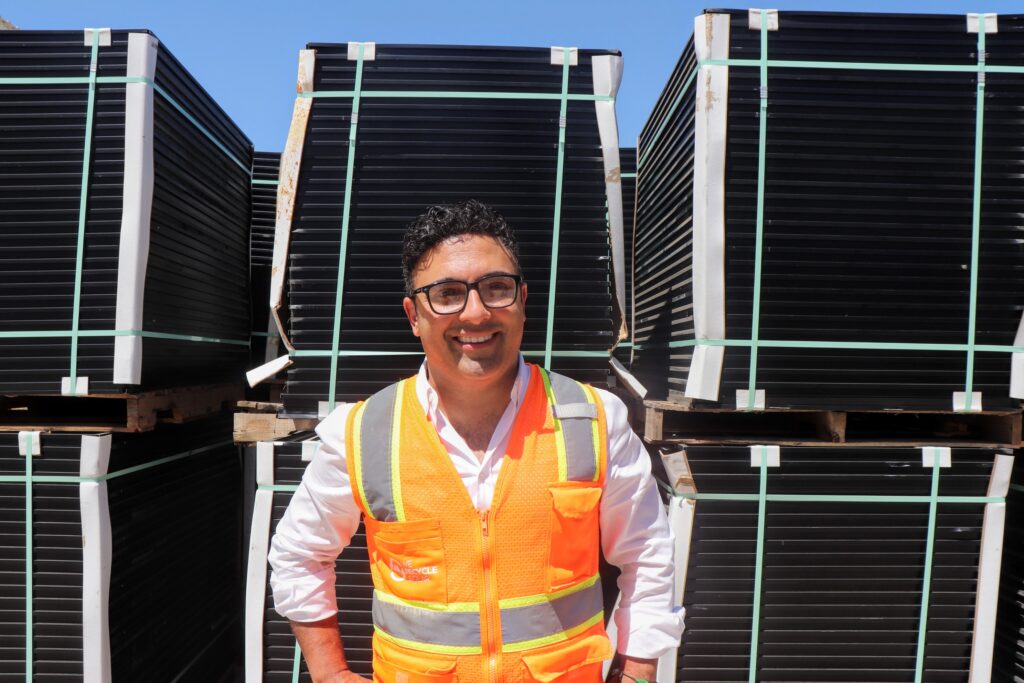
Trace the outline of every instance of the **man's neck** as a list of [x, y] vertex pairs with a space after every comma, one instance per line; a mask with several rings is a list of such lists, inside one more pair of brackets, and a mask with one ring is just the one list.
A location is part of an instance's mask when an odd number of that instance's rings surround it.
[[437, 393], [439, 407], [456, 432], [465, 440], [468, 447], [482, 460], [495, 430], [510, 401], [512, 391], [519, 368], [516, 364], [507, 376], [498, 381], [477, 385], [460, 383], [456, 385], [447, 383], [441, 378], [428, 372], [428, 378], [431, 385]]

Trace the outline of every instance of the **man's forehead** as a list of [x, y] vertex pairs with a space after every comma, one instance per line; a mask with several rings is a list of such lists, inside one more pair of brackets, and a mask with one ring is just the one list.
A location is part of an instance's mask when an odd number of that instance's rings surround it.
[[475, 233], [464, 233], [446, 238], [425, 252], [417, 263], [414, 273], [419, 274], [427, 270], [442, 268], [452, 262], [462, 262], [466, 257], [466, 251], [472, 248], [474, 259], [493, 257], [501, 257], [508, 262], [509, 267], [514, 269], [514, 262], [510, 252], [506, 246], [493, 236]]

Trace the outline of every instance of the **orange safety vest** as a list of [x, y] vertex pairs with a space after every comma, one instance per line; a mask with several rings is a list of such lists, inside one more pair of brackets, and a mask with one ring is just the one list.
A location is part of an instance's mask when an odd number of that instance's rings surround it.
[[602, 591], [598, 572], [599, 510], [607, 459], [605, 413], [600, 399], [592, 388], [532, 365], [529, 385], [512, 430], [489, 512], [478, 512], [415, 393], [415, 378], [406, 379], [379, 392], [351, 411], [346, 432], [347, 462], [357, 504], [364, 514], [374, 590], [373, 671], [377, 683], [558, 681], [596, 683], [601, 680], [601, 662], [614, 654], [604, 629]]

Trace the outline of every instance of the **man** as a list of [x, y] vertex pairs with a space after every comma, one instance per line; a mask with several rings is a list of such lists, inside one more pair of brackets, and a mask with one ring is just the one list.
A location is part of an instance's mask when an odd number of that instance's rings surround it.
[[672, 611], [672, 540], [643, 445], [627, 425], [625, 406], [614, 396], [524, 363], [520, 353], [527, 295], [514, 235], [499, 215], [476, 201], [431, 208], [411, 224], [404, 239], [405, 313], [427, 356], [417, 376], [387, 388], [362, 404], [340, 406], [317, 428], [322, 444], [276, 531], [270, 556], [275, 606], [291, 623], [314, 681], [365, 680], [348, 670], [337, 625], [333, 564], [364, 518], [374, 585], [374, 678], [384, 683], [426, 681], [599, 681], [602, 661], [614, 654], [604, 631], [597, 566], [599, 542], [607, 559], [621, 568], [621, 601], [616, 617], [622, 678], [654, 681], [657, 657], [678, 646], [683, 614]]

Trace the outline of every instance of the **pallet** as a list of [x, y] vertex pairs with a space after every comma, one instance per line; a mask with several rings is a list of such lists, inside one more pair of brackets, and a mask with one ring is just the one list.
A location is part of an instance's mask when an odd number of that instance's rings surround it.
[[768, 443], [789, 446], [833, 446], [862, 447], [924, 445], [952, 445], [966, 447], [1020, 447], [1022, 443], [1022, 415], [1020, 410], [957, 413], [946, 411], [829, 411], [770, 409], [764, 411], [694, 410], [689, 405], [658, 401], [645, 401], [644, 438], [649, 443], [663, 442], [696, 445], [743, 445]]
[[239, 444], [249, 444], [276, 440], [299, 431], [312, 431], [320, 421], [316, 419], [278, 417], [278, 413], [283, 409], [282, 404], [270, 402], [239, 401], [237, 405], [241, 412], [234, 413], [234, 443]]
[[21, 431], [82, 432], [87, 433], [107, 432], [134, 433], [151, 431], [159, 424], [178, 424], [228, 411], [245, 392], [239, 384], [219, 384], [169, 388], [132, 394], [90, 394], [79, 396], [38, 395], [24, 396], [0, 396], [0, 432]]

